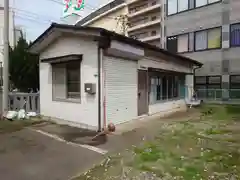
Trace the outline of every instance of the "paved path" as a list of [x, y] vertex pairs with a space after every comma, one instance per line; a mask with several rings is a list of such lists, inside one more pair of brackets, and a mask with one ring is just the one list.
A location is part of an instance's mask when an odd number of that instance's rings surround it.
[[[77, 137], [82, 135], [82, 131], [83, 130], [65, 126], [53, 125], [48, 125], [33, 127], [29, 129], [24, 129], [20, 131], [8, 134], [0, 135], [0, 171], [1, 179], [6, 180], [68, 180], [72, 177], [87, 170], [92, 167], [95, 163], [99, 163], [104, 158], [101, 150], [106, 150], [110, 153], [115, 153], [140, 143], [144, 140], [149, 140], [153, 138], [155, 133], [158, 132], [158, 128], [160, 124], [174, 119], [174, 116], [170, 119], [163, 119], [161, 120], [157, 118], [150, 121], [142, 121], [142, 126], [136, 129], [123, 133], [120, 135], [109, 135], [107, 143], [95, 146], [95, 149], [88, 146], [83, 145], [77, 141]], [[185, 113], [181, 119], [179, 113], [176, 119], [185, 121], [191, 117], [187, 117]]]
[[8, 134], [0, 135], [0, 171], [1, 179], [6, 180], [67, 180], [81, 172], [86, 170], [93, 166], [93, 164], [98, 163], [103, 159], [103, 155], [83, 147], [77, 146], [56, 140], [55, 139], [33, 131], [29, 129], [25, 129], [20, 131]]

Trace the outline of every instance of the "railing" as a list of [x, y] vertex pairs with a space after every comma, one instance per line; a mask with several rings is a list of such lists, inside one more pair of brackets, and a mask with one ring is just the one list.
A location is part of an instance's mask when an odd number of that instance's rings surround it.
[[239, 102], [240, 104], [240, 89], [197, 89], [196, 92], [197, 98], [202, 100], [209, 101], [223, 101], [225, 99], [229, 101], [230, 102]]
[[40, 98], [39, 93], [26, 93], [13, 92], [9, 93], [9, 110], [12, 110], [17, 111], [21, 109], [23, 109], [27, 112], [33, 112], [40, 113], [40, 104], [39, 106], [40, 101], [39, 96]]
[[197, 93], [197, 97], [200, 99], [207, 100], [205, 99], [210, 100], [222, 100], [223, 94], [223, 90], [219, 89], [199, 89], [195, 92]]

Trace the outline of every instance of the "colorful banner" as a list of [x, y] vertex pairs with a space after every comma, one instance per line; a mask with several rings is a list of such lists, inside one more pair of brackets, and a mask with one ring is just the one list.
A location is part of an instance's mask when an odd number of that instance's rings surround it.
[[63, 17], [65, 17], [75, 14], [75, 15], [79, 15], [81, 9], [83, 9], [85, 4], [85, 0], [64, 0], [64, 4]]

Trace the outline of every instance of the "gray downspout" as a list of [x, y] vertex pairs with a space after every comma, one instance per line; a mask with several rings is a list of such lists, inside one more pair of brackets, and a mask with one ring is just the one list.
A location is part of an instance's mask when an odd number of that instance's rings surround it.
[[196, 70], [201, 68], [202, 66], [203, 65], [193, 68], [193, 73], [194, 79], [193, 80], [194, 90], [195, 92], [195, 85], [196, 84], [195, 80], [196, 82], [195, 77]]
[[101, 49], [102, 51], [101, 47], [98, 47], [98, 132], [101, 132], [101, 128], [102, 130], [101, 125], [101, 61], [102, 57], [100, 56], [102, 56]]

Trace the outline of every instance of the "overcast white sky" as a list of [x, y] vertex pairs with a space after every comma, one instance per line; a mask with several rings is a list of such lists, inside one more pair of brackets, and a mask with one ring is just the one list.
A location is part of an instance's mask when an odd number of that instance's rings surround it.
[[[71, 17], [71, 19], [69, 19], [61, 20], [63, 13], [63, 5], [61, 4], [64, 0], [11, 0], [10, 4], [12, 4], [10, 6], [14, 8], [16, 13], [15, 20], [15, 24], [17, 25], [21, 25], [25, 30], [27, 35], [27, 39], [32, 40], [33, 40], [39, 36], [51, 23], [52, 22], [59, 22], [66, 23], [66, 21], [71, 23], [76, 21], [79, 17]], [[88, 14], [94, 10], [92, 9], [96, 9], [103, 5], [112, 0], [85, 0], [85, 7], [82, 11], [82, 16], [86, 16]]]

